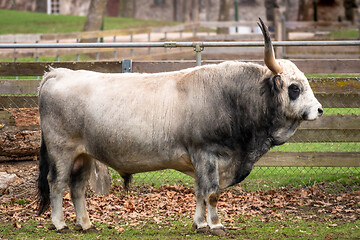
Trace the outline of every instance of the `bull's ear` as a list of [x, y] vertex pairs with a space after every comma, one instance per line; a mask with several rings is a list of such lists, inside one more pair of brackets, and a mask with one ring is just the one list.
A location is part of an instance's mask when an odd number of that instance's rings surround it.
[[277, 93], [280, 92], [283, 88], [283, 82], [280, 75], [278, 74], [276, 75], [274, 75], [271, 79], [272, 91], [273, 93]]

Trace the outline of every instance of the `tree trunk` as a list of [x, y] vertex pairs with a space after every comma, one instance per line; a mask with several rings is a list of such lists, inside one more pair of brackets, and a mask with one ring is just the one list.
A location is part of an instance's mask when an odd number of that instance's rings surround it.
[[267, 21], [274, 21], [274, 8], [279, 8], [279, 7], [276, 0], [265, 0], [266, 16]]
[[[218, 20], [221, 21], [230, 21], [230, 10], [231, 4], [234, 2], [231, 0], [223, 0], [221, 1], [220, 2], [220, 7], [219, 16]], [[225, 28], [218, 28], [217, 31], [218, 34], [229, 34], [229, 28], [227, 27], [223, 27]]]
[[120, 0], [120, 13], [121, 17], [125, 17], [132, 18], [134, 17], [134, 4], [133, 0]]
[[[83, 31], [99, 31], [101, 28], [106, 6], [106, 0], [91, 0], [88, 13], [87, 16]], [[96, 42], [96, 39], [85, 39], [87, 40], [82, 40], [82, 42]]]
[[38, 12], [42, 12], [46, 13], [47, 11], [47, 0], [36, 0], [36, 4], [35, 11]]
[[183, 21], [186, 22], [190, 22], [191, 20], [191, 13], [192, 11], [191, 6], [192, 8], [191, 3], [193, 3], [189, 0], [184, 0], [183, 3]]
[[313, 9], [313, 1], [311, 0], [300, 0], [299, 4], [298, 21], [312, 21], [313, 19], [310, 14]]
[[345, 9], [345, 20], [349, 21], [354, 22], [355, 15], [354, 14], [354, 9], [357, 9], [358, 7], [355, 0], [344, 0], [343, 4]]
[[195, 22], [199, 22], [199, 1], [197, 0], [192, 0], [192, 21]]

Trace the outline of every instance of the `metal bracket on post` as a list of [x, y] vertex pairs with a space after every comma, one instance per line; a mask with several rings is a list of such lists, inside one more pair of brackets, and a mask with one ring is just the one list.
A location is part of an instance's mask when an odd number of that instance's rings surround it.
[[204, 47], [200, 45], [202, 44], [200, 43], [196, 43], [195, 47], [194, 45], [194, 50], [196, 53], [196, 64], [197, 66], [201, 66], [201, 53], [204, 49]]
[[132, 71], [132, 60], [130, 59], [123, 59], [122, 62], [122, 73], [131, 73]]

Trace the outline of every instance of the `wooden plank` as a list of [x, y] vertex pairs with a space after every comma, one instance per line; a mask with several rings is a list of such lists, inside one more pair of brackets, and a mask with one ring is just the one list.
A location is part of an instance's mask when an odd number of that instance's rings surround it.
[[330, 21], [320, 21], [316, 22], [310, 21], [295, 21], [297, 22], [292, 21], [288, 21], [286, 22], [285, 23], [285, 27], [287, 32], [300, 31], [310, 32], [317, 31], [323, 31], [327, 30], [328, 31], [336, 29], [357, 29], [357, 26], [353, 24], [349, 21], [338, 22]]
[[329, 77], [331, 78], [309, 78], [309, 82], [312, 89], [315, 93], [355, 93], [360, 94], [360, 80], [358, 77], [354, 78], [346, 77], [348, 78], [333, 78]]
[[58, 40], [73, 39], [75, 43], [77, 38], [78, 40], [80, 36], [80, 33], [74, 32], [76, 33], [63, 33], [45, 34], [41, 34], [40, 36], [40, 40], [43, 41], [54, 41]]
[[313, 59], [292, 59], [291, 61], [302, 71], [305, 73], [322, 73], [326, 74], [333, 73], [359, 73], [360, 71], [360, 59], [325, 59], [321, 60]]
[[271, 167], [360, 167], [360, 152], [267, 152], [254, 166]]
[[199, 36], [198, 39], [200, 41], [263, 41], [263, 37], [261, 33], [251, 33], [247, 34], [232, 34], [228, 35], [223, 34]]
[[83, 69], [84, 70], [91, 70], [101, 72], [113, 73], [117, 73], [121, 72], [121, 61], [100, 61], [98, 62], [16, 62], [12, 62], [0, 63], [0, 76], [42, 76], [46, 70], [48, 72], [49, 67], [60, 68], [67, 68], [77, 70]]
[[41, 34], [7, 34], [5, 35], [0, 35], [0, 42], [4, 43], [7, 42], [11, 43], [18, 42], [30, 42], [34, 43], [39, 40], [40, 40], [41, 36]]
[[[248, 27], [257, 28], [258, 26], [256, 21], [243, 21], [239, 22], [233, 21], [207, 21], [205, 22], [200, 22], [200, 26], [202, 27], [209, 28], [215, 28], [230, 27], [243, 26]], [[270, 25], [272, 25], [272, 22], [265, 22], [265, 24]]]
[[331, 130], [336, 129], [342, 130], [340, 129], [353, 129], [360, 130], [360, 115], [342, 115], [339, 114], [335, 115], [324, 115], [320, 118], [315, 121], [306, 121], [302, 122], [299, 128], [304, 130], [307, 129], [321, 129], [325, 130], [327, 129]]
[[286, 142], [294, 143], [294, 142], [298, 143], [303, 142], [360, 142], [360, 130], [358, 129], [298, 129], [294, 135]]
[[34, 80], [36, 79], [28, 80], [16, 80], [12, 79], [14, 80], [0, 80], [0, 94], [37, 94], [38, 89], [40, 82], [40, 80]]
[[[121, 61], [95, 61], [93, 62], [6, 62], [0, 63], [0, 76], [41, 76], [48, 68], [48, 66], [57, 67], [63, 67], [73, 69], [85, 69], [103, 72], [121, 72]], [[360, 59], [351, 59], [333, 60], [329, 59], [320, 61], [312, 59], [296, 59], [292, 61], [299, 67], [299, 69], [306, 73], [360, 73]], [[133, 61], [133, 68], [134, 72], [159, 72], [179, 70], [196, 66], [195, 61], [155, 61], [149, 62]], [[223, 61], [208, 61], [202, 61], [202, 65], [219, 63]], [[252, 62], [260, 64], [264, 64], [262, 60], [260, 61], [245, 61], [248, 62]]]
[[360, 106], [360, 99], [359, 94], [353, 93], [345, 94], [335, 94], [329, 93], [331, 94], [323, 93], [315, 93], [315, 96], [325, 109], [326, 108], [359, 108]]

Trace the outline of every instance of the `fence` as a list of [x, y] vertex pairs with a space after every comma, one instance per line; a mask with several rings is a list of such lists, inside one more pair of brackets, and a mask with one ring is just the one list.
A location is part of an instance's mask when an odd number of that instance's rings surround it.
[[[174, 26], [130, 29], [124, 30], [112, 30], [54, 34], [18, 34], [0, 35], [0, 43], [54, 43], [67, 42], [78, 43], [81, 39], [86, 40], [92, 39], [94, 41], [100, 42], [106, 38], [106, 42], [133, 42], [140, 41], [134, 36], [141, 36], [141, 41], [166, 41], [172, 38], [177, 40], [187, 38], [197, 39], [200, 41], [245, 41], [263, 40], [261, 33], [253, 33], [254, 30], [258, 28], [256, 21], [248, 21], [236, 22], [232, 21], [230, 22], [203, 22], [183, 24]], [[76, 54], [76, 60], [80, 61], [80, 54], [95, 54], [94, 59], [99, 60], [102, 53], [104, 59], [117, 59], [120, 54], [124, 57], [134, 57], [134, 49], [130, 48], [128, 53], [121, 51], [114, 45], [113, 47], [109, 45], [108, 47], [95, 50], [90, 48], [86, 49], [82, 48], [77, 48], [75, 53], [73, 49], [39, 50], [39, 48], [34, 47], [32, 51], [19, 51], [16, 47], [11, 51], [3, 52], [1, 57], [12, 58], [16, 61], [21, 57], [32, 57], [37, 60], [42, 56], [56, 56], [56, 60], [60, 62], [60, 55]], [[275, 14], [275, 21], [266, 23], [269, 25], [273, 25], [275, 28], [274, 36], [276, 40], [281, 41], [289, 40], [289, 33], [299, 31], [303, 32], [326, 31], [337, 29], [358, 29], [360, 26], [357, 22], [293, 22], [285, 21], [280, 12], [276, 9]], [[228, 28], [243, 27], [250, 28], [252, 33], [244, 34], [218, 35], [214, 33], [215, 28]], [[285, 46], [299, 46], [297, 45], [280, 45], [283, 47], [277, 49], [277, 56], [293, 58], [298, 57], [309, 57], [308, 55], [300, 54], [288, 54]], [[341, 55], [344, 58], [354, 57], [358, 58], [358, 54], [354, 56], [353, 52], [358, 52], [359, 48], [354, 48]], [[149, 55], [152, 50], [149, 46], [146, 51], [144, 48], [140, 55]], [[323, 48], [322, 59], [325, 52], [329, 52], [329, 48]], [[164, 48], [164, 53], [168, 48]], [[335, 56], [340, 57], [340, 53]], [[335, 50], [342, 51], [345, 49]], [[180, 51], [183, 48], [179, 47]], [[199, 29], [203, 30], [201, 33]]]
[[[321, 181], [330, 177], [343, 176], [350, 176], [358, 182], [360, 174], [360, 100], [359, 96], [360, 90], [359, 78], [355, 77], [347, 78], [310, 78], [310, 83], [316, 96], [325, 108], [325, 115], [315, 122], [303, 123], [294, 136], [290, 139], [288, 143], [269, 152], [257, 163], [255, 169], [249, 178], [256, 185], [271, 185], [268, 183], [275, 180], [272, 176], [281, 175], [283, 178], [275, 177], [276, 181], [289, 178], [296, 179], [303, 184], [309, 184], [308, 179], [303, 181], [302, 174], [310, 174], [315, 181]], [[37, 99], [36, 92], [40, 80], [28, 79], [8, 79], [12, 76], [27, 77], [41, 76], [48, 67], [64, 67], [72, 69], [85, 69], [102, 72], [123, 72], [125, 62], [111, 61], [105, 62], [14, 62], [0, 63], [0, 87], [0, 107], [5, 111], [0, 111], [0, 132], [3, 143], [8, 139], [13, 145], [8, 148], [3, 144], [0, 150], [0, 160], [33, 159], [37, 157], [39, 149], [39, 126], [16, 126], [14, 119], [7, 110], [13, 108], [32, 108], [37, 107]], [[344, 73], [359, 74], [360, 60], [355, 59], [329, 60], [294, 59], [293, 61], [304, 73]], [[165, 62], [134, 62], [130, 65], [133, 72], [160, 72], [177, 70], [195, 66], [195, 61], [169, 61]], [[197, 55], [201, 54], [201, 48], [206, 47], [225, 45], [247, 46], [263, 46], [260, 42], [242, 43], [178, 43], [171, 42], [169, 43], [150, 43], [160, 47], [175, 47], [184, 46], [198, 48]], [[180, 178], [186, 182], [190, 181], [188, 178], [170, 171], [164, 171], [160, 173], [149, 173], [137, 175], [136, 182], [148, 181], [152, 182], [157, 181], [163, 182]], [[299, 43], [273, 42], [279, 46], [289, 44], [304, 44], [304, 42]], [[216, 63], [219, 61], [201, 61], [202, 64]], [[338, 42], [325, 43], [314, 43], [316, 44], [346, 44]], [[359, 40], [348, 44], [359, 45]], [[15, 45], [19, 47], [31, 47], [28, 45]], [[47, 45], [40, 45], [36, 47], [50, 47]], [[262, 65], [262, 61], [253, 61]], [[70, 47], [64, 43], [62, 47]], [[201, 63], [198, 56], [197, 64]], [[14, 47], [7, 44], [8, 48]], [[85, 46], [81, 44], [77, 47]]]
[[[182, 39], [196, 36], [199, 24], [190, 23], [173, 26], [161, 27], [155, 27], [114, 30], [93, 31], [85, 32], [46, 34], [14, 34], [0, 35], [0, 43], [31, 43], [35, 44], [42, 43], [78, 43], [81, 41], [104, 42], [136, 42], [139, 38], [148, 42], [153, 41], [166, 40], [170, 38]], [[37, 60], [42, 56], [56, 56], [56, 60], [60, 62], [60, 55], [65, 55], [74, 54], [73, 50], [66, 49], [49, 50], [40, 51], [35, 47], [30, 51], [19, 51], [15, 48], [10, 51], [4, 52], [1, 54], [3, 58], [13, 58], [16, 63], [18, 58], [28, 57], [32, 57]], [[99, 51], [99, 49], [95, 50], [91, 48], [86, 49], [82, 48], [75, 51], [77, 61], [80, 61], [80, 54], [95, 54], [95, 59], [99, 60], [101, 54], [107, 57], [105, 59], [116, 59], [120, 54], [131, 57], [134, 57], [134, 49], [130, 49], [127, 54], [123, 51], [121, 52], [116, 48], [104, 48]], [[152, 53], [151, 48], [149, 48], [145, 51], [142, 51], [140, 54], [144, 55]], [[164, 52], [166, 52], [166, 48], [164, 48]]]

